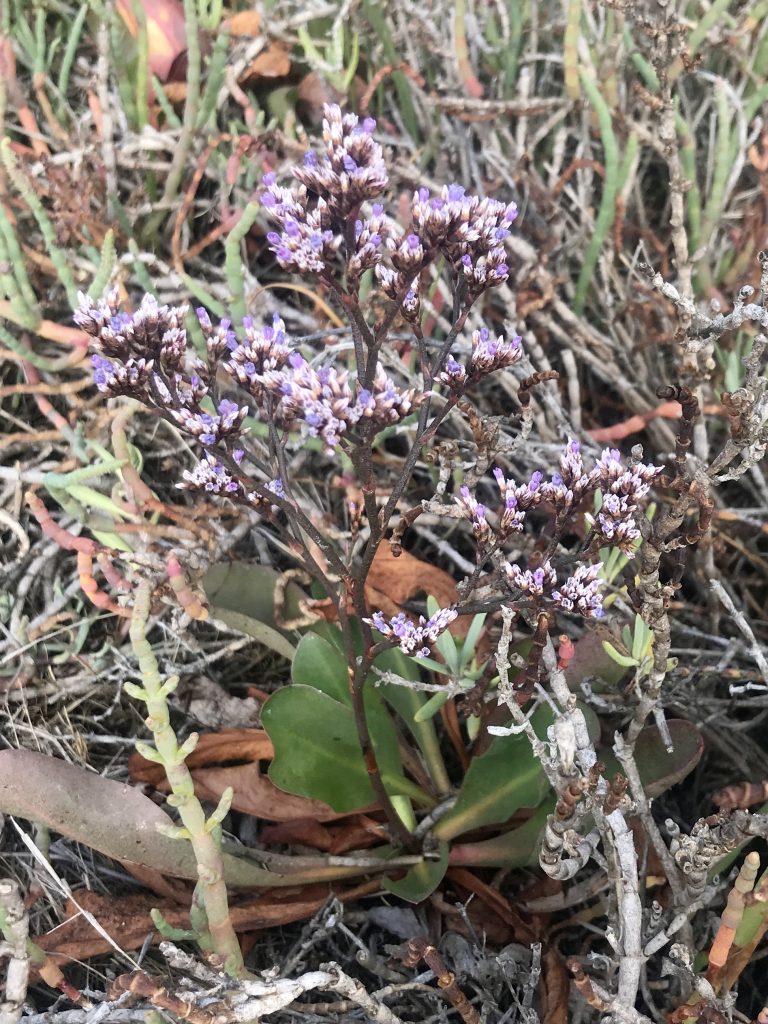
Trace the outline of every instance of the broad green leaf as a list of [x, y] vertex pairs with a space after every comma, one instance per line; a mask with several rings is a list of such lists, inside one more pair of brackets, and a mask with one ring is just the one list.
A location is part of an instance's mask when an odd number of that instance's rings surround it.
[[[333, 640], [333, 631], [341, 638], [340, 631], [331, 626], [330, 631], [323, 631], [332, 638], [328, 640], [315, 631], [305, 634], [298, 645], [292, 668], [293, 684], [310, 686], [351, 708], [352, 698], [349, 690], [347, 660], [342, 651]], [[364, 702], [369, 729], [380, 768], [394, 775], [402, 775], [396, 730], [384, 703], [383, 688], [375, 687], [375, 678], [371, 675], [366, 681], [364, 691]], [[400, 707], [410, 715], [409, 691], [405, 691], [406, 697], [400, 700]]]
[[[340, 628], [338, 625], [324, 621], [320, 621], [313, 624], [311, 628], [311, 632], [316, 634], [337, 648], [340, 652], [344, 653], [344, 639]], [[355, 619], [351, 624], [354, 636], [356, 651], [359, 654], [362, 650], [362, 639], [359, 630], [354, 628], [358, 625]]]
[[549, 814], [553, 812], [555, 804], [554, 798], [549, 797], [523, 825], [490, 839], [475, 843], [453, 845], [450, 854], [450, 865], [473, 867], [521, 867], [537, 863], [541, 834]]
[[259, 643], [269, 648], [288, 660], [292, 659], [295, 655], [296, 648], [281, 632], [254, 618], [232, 610], [223, 610], [218, 608], [213, 611], [214, 616], [219, 619], [232, 629], [251, 637]]
[[[337, 812], [351, 812], [376, 802], [359, 742], [352, 708], [309, 686], [292, 684], [275, 692], [263, 706], [262, 721], [275, 746], [275, 757], [270, 766], [269, 775], [275, 785], [288, 792], [325, 801]], [[385, 711], [383, 716], [369, 717], [369, 727], [381, 775], [388, 792], [410, 796], [423, 806], [432, 803], [420, 788], [402, 775], [399, 762], [396, 733]]]
[[442, 663], [430, 658], [422, 658], [414, 659], [419, 666], [427, 668], [436, 673], [448, 676], [453, 674], [446, 664]]
[[[211, 614], [232, 628], [251, 637], [290, 660], [294, 656], [295, 648], [291, 640], [292, 631], [280, 628], [275, 618], [275, 586], [280, 574], [267, 567], [242, 563], [230, 563], [212, 566], [203, 578], [203, 587], [211, 606]], [[302, 592], [295, 584], [289, 583], [285, 589], [285, 602], [284, 615], [289, 619], [298, 616]]]
[[[436, 838], [449, 839], [483, 825], [503, 822], [521, 808], [537, 806], [544, 798], [549, 787], [539, 760], [535, 757], [527, 736], [521, 734], [495, 739], [486, 753], [473, 759], [466, 774], [454, 808], [438, 822], [433, 831]], [[543, 738], [554, 717], [548, 705], [543, 705], [534, 712], [531, 721], [538, 735]]]
[[[366, 681], [366, 702], [374, 700], [372, 694], [381, 695], [403, 721], [420, 749], [438, 794], [444, 797], [450, 790], [450, 784], [444, 764], [437, 735], [433, 722], [415, 722], [415, 716], [425, 703], [425, 698], [422, 693], [397, 684], [381, 683], [379, 677], [373, 671]], [[412, 682], [420, 678], [419, 665], [397, 648], [392, 647], [379, 654], [374, 663], [375, 667], [382, 672], [390, 672]], [[340, 628], [334, 624], [322, 622], [312, 626], [312, 633], [322, 637], [338, 651], [343, 652], [343, 639]], [[351, 624], [358, 653], [362, 652], [362, 638], [358, 624], [355, 619]]]
[[418, 681], [421, 676], [417, 665], [414, 660], [405, 654], [397, 646], [381, 652], [375, 660], [374, 665], [382, 671], [388, 671], [411, 681]]
[[419, 903], [428, 898], [441, 882], [448, 867], [449, 848], [447, 842], [439, 842], [439, 860], [425, 859], [410, 869], [402, 878], [395, 880], [386, 877], [383, 882], [383, 888], [404, 900], [414, 903]]
[[463, 643], [462, 650], [462, 663], [465, 665], [469, 663], [474, 655], [476, 646], [481, 634], [485, 621], [487, 617], [487, 613], [477, 613], [473, 618]]
[[291, 676], [294, 684], [310, 686], [345, 704], [352, 704], [349, 690], [347, 662], [340, 649], [315, 632], [308, 632], [299, 641], [291, 669]]
[[[683, 720], [672, 720], [667, 723], [675, 745], [675, 752], [669, 754], [664, 748], [657, 727], [651, 725], [641, 732], [636, 745], [636, 759], [645, 790], [649, 796], [656, 796], [686, 776], [699, 760], [703, 747], [701, 735], [694, 724]], [[541, 834], [548, 815], [553, 812], [555, 801], [550, 793], [524, 825], [493, 838], [476, 843], [453, 844], [450, 855], [450, 865], [497, 867], [519, 867], [536, 862]], [[613, 752], [598, 749], [598, 757], [607, 763], [606, 777], [621, 769]]]

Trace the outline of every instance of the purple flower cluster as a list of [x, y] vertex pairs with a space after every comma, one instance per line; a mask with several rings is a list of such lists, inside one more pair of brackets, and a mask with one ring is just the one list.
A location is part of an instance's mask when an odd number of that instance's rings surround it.
[[554, 505], [558, 515], [566, 515], [599, 490], [602, 495], [602, 506], [597, 516], [587, 515], [586, 519], [600, 537], [626, 554], [633, 555], [634, 543], [640, 536], [635, 517], [639, 502], [648, 492], [653, 481], [662, 471], [662, 467], [640, 464], [625, 468], [622, 464], [620, 452], [616, 449], [604, 449], [600, 458], [589, 473], [585, 468], [578, 440], [570, 440], [560, 460], [560, 472], [552, 475], [550, 482], [542, 484], [543, 496]]
[[281, 398], [276, 414], [277, 418], [285, 424], [291, 426], [303, 424], [310, 436], [321, 436], [328, 450], [334, 450], [354, 415], [354, 397], [349, 382], [349, 374], [334, 367], [322, 367], [317, 371], [297, 352], [293, 352], [289, 358], [287, 370], [266, 374], [265, 381], [266, 387]]
[[459, 496], [454, 498], [464, 517], [470, 521], [477, 546], [479, 551], [485, 551], [493, 537], [493, 531], [486, 518], [486, 506], [479, 502], [471, 492], [468, 486], [460, 486]]
[[602, 496], [600, 509], [597, 515], [586, 514], [585, 518], [599, 538], [630, 556], [634, 553], [634, 543], [640, 536], [635, 517], [641, 499], [646, 496], [654, 479], [663, 468], [645, 464], [623, 467], [618, 449], [605, 449], [593, 468], [586, 470], [578, 440], [569, 440], [560, 459], [560, 470], [546, 482], [541, 472], [534, 472], [527, 484], [517, 485], [514, 480], [505, 478], [501, 469], [497, 467], [494, 472], [501, 496], [501, 507], [498, 512], [498, 526], [493, 530], [487, 521], [485, 508], [465, 486], [455, 501], [471, 525], [478, 544], [478, 557], [484, 557], [494, 537], [503, 543], [511, 533], [523, 531], [526, 512], [545, 501], [554, 507], [555, 513], [561, 520], [573, 513], [585, 501], [600, 491]]
[[[292, 169], [293, 177], [300, 183], [297, 189], [289, 189], [278, 185], [274, 173], [265, 174], [261, 203], [279, 225], [279, 230], [268, 233], [267, 239], [282, 268], [299, 273], [322, 273], [330, 264], [343, 242], [343, 226], [346, 219], [358, 210], [363, 202], [379, 196], [387, 187], [388, 177], [381, 147], [373, 138], [375, 120], [368, 118], [361, 123], [355, 114], [344, 114], [336, 104], [324, 107], [323, 135], [324, 153], [307, 152], [303, 165]], [[375, 207], [367, 224], [360, 222], [353, 271], [358, 276], [375, 263], [382, 238], [383, 209]]]
[[[329, 266], [342, 243], [342, 236], [331, 229], [331, 215], [324, 199], [319, 199], [313, 209], [309, 209], [309, 200], [305, 189], [297, 190], [289, 213], [284, 212], [283, 207], [275, 199], [275, 193], [284, 193], [288, 190], [277, 188], [274, 174], [266, 174], [263, 181], [268, 190], [262, 195], [262, 202], [269, 211], [280, 223], [281, 231], [272, 231], [267, 234], [267, 238], [281, 268], [298, 273], [321, 273]], [[293, 209], [298, 206], [300, 210], [297, 216]]]
[[294, 168], [293, 175], [301, 184], [324, 200], [332, 214], [340, 220], [344, 219], [364, 201], [380, 195], [385, 191], [389, 180], [381, 146], [372, 137], [377, 123], [370, 117], [360, 122], [356, 114], [342, 112], [338, 105], [326, 105], [324, 109], [323, 132], [324, 153], [318, 154], [310, 150], [306, 155], [303, 166]]
[[[302, 274], [327, 272], [340, 250], [345, 256], [348, 282], [354, 284], [366, 270], [375, 269], [377, 282], [384, 294], [401, 305], [404, 317], [414, 323], [419, 317], [419, 278], [422, 271], [438, 257], [443, 257], [463, 281], [469, 305], [486, 290], [507, 280], [508, 274], [504, 242], [517, 215], [517, 205], [466, 194], [462, 185], [447, 185], [436, 195], [422, 187], [412, 195], [409, 226], [399, 233], [386, 218], [382, 204], [373, 201], [384, 193], [389, 181], [381, 147], [374, 138], [375, 121], [343, 113], [338, 105], [324, 106], [323, 150], [307, 152], [303, 165], [291, 169], [297, 186], [290, 188], [279, 185], [274, 172], [264, 176], [261, 202], [278, 227], [266, 237], [282, 269]], [[490, 343], [490, 351], [480, 358], [494, 362], [494, 343]]]
[[414, 195], [411, 210], [414, 231], [418, 233], [426, 250], [440, 252], [453, 265], [461, 268], [470, 296], [474, 298], [486, 289], [507, 280], [508, 270], [503, 243], [518, 212], [515, 203], [505, 204], [493, 199], [467, 195], [461, 185], [445, 185], [439, 196], [431, 196], [426, 188], [419, 189]]
[[605, 449], [593, 472], [597, 474], [602, 495], [601, 507], [596, 517], [590, 515], [586, 517], [598, 535], [612, 545], [616, 546], [625, 554], [632, 555], [634, 551], [634, 542], [640, 538], [635, 518], [640, 500], [646, 496], [654, 479], [663, 471], [663, 467], [639, 463], [627, 468], [622, 466], [620, 452], [615, 449]]
[[382, 204], [376, 203], [372, 207], [370, 215], [366, 217], [355, 221], [355, 246], [347, 265], [347, 273], [350, 280], [358, 280], [366, 270], [373, 269], [381, 260], [381, 248], [383, 241], [389, 234], [388, 227]]
[[419, 657], [427, 657], [431, 651], [431, 646], [435, 643], [439, 636], [457, 617], [457, 612], [453, 607], [439, 610], [427, 620], [421, 615], [417, 624], [412, 623], [403, 612], [387, 620], [381, 612], [375, 612], [371, 618], [362, 620], [378, 630], [384, 637], [397, 642], [402, 653]]
[[538, 505], [542, 499], [541, 483], [543, 478], [541, 472], [535, 472], [527, 484], [517, 485], [513, 480], [505, 478], [501, 469], [497, 467], [493, 471], [499, 489], [501, 504], [497, 514], [498, 524], [494, 531], [486, 519], [486, 507], [478, 502], [467, 486], [460, 487], [460, 495], [454, 499], [464, 515], [470, 522], [477, 542], [479, 558], [485, 556], [494, 537], [502, 544], [513, 533], [520, 533], [523, 529], [526, 512]]
[[517, 485], [513, 480], [505, 478], [501, 469], [497, 466], [493, 471], [500, 493], [503, 505], [499, 517], [499, 529], [502, 539], [506, 539], [511, 532], [520, 532], [523, 528], [523, 523], [526, 512], [535, 507], [540, 503], [542, 495], [541, 491], [542, 473], [535, 471], [527, 484]]
[[268, 371], [257, 378], [266, 391], [272, 393], [278, 401], [274, 409], [274, 419], [287, 429], [300, 428], [313, 437], [321, 437], [330, 452], [335, 448], [349, 429], [362, 421], [368, 422], [373, 430], [378, 430], [407, 416], [422, 398], [417, 398], [414, 390], [400, 390], [378, 362], [371, 389], [365, 389], [350, 384], [349, 373], [328, 365], [315, 369], [295, 350], [289, 357], [287, 365], [280, 370]]
[[94, 305], [85, 293], [78, 293], [79, 305], [73, 316], [74, 322], [86, 333], [99, 339], [102, 356], [121, 359], [128, 348], [134, 360], [157, 364], [165, 371], [176, 372], [182, 365], [186, 354], [187, 339], [184, 321], [189, 307], [183, 305], [176, 307], [160, 306], [152, 295], [146, 294], [137, 310], [132, 315], [119, 311], [119, 292], [115, 287]]
[[[201, 460], [190, 470], [182, 473], [184, 483], [180, 485], [192, 489], [237, 498], [246, 502], [255, 508], [266, 507], [271, 503], [266, 498], [252, 490], [248, 490], [241, 479], [233, 476], [227, 468], [211, 452], [205, 451]], [[282, 481], [278, 478], [265, 483], [266, 489], [280, 499], [285, 497]], [[233, 453], [234, 461], [239, 464], [243, 457], [243, 451], [239, 449]]]
[[604, 614], [602, 603], [603, 598], [599, 591], [600, 583], [599, 577], [600, 565], [581, 565], [573, 575], [566, 580], [559, 590], [552, 592], [552, 598], [564, 611], [571, 611], [576, 610], [586, 617], [601, 618]]
[[504, 569], [510, 583], [518, 590], [535, 598], [540, 598], [550, 595], [557, 581], [556, 573], [549, 561], [545, 561], [541, 566], [534, 570], [522, 570], [517, 563], [505, 563]]
[[172, 418], [183, 431], [193, 436], [205, 447], [215, 446], [225, 441], [236, 441], [242, 434], [242, 423], [248, 412], [247, 406], [240, 406], [228, 399], [221, 399], [216, 415], [199, 409], [199, 401], [192, 399], [189, 406], [183, 405], [179, 408], [169, 408], [168, 412]]
[[463, 392], [468, 385], [491, 373], [517, 363], [523, 356], [522, 341], [519, 335], [507, 340], [500, 336], [494, 339], [486, 327], [473, 332], [471, 339], [471, 355], [466, 368], [451, 356], [446, 362], [445, 369], [437, 376], [437, 380], [455, 392]]
[[176, 374], [183, 365], [187, 346], [187, 338], [184, 323], [187, 307], [160, 306], [152, 295], [145, 295], [138, 310], [130, 315], [119, 310], [117, 289], [113, 289], [95, 304], [83, 293], [78, 293], [79, 305], [72, 319], [85, 332], [98, 340], [99, 351], [92, 356], [95, 385], [104, 393], [140, 398], [153, 379], [155, 368], [165, 373]]
[[549, 561], [545, 561], [540, 567], [534, 570], [527, 569], [523, 570], [517, 563], [505, 563], [504, 570], [509, 584], [517, 590], [531, 597], [538, 603], [544, 600], [552, 601], [565, 611], [577, 611], [585, 617], [600, 618], [604, 615], [599, 578], [600, 565], [581, 565], [556, 591], [557, 579], [556, 572]]
[[[300, 429], [310, 436], [320, 437], [331, 452], [356, 424], [366, 431], [377, 431], [408, 416], [425, 398], [413, 389], [401, 389], [377, 361], [371, 386], [365, 389], [334, 365], [315, 367], [287, 342], [284, 323], [276, 314], [270, 326], [257, 327], [249, 317], [238, 332], [227, 319], [216, 326], [202, 308], [196, 312], [207, 345], [207, 363], [186, 352], [186, 331], [182, 325], [186, 307], [159, 306], [152, 298], [145, 298], [135, 314], [117, 313], [116, 294], [95, 305], [83, 295], [76, 321], [94, 337], [99, 351], [93, 358], [95, 384], [107, 394], [133, 396], [156, 409], [206, 448], [222, 446], [231, 451], [241, 436], [248, 407], [226, 398], [214, 405], [211, 389], [218, 365], [255, 401], [259, 414], [286, 430]], [[204, 461], [198, 469], [204, 489], [227, 490], [227, 483], [217, 484], [222, 478], [220, 467]], [[230, 486], [229, 492], [241, 496], [237, 488]]]
[[[424, 187], [414, 193], [411, 205], [411, 225], [401, 237], [390, 235], [385, 240], [391, 266], [378, 262], [375, 271], [378, 283], [388, 297], [402, 303], [405, 295], [403, 314], [412, 321], [417, 314], [418, 277], [421, 271], [438, 256], [443, 256], [464, 280], [470, 305], [484, 291], [505, 281], [509, 272], [503, 243], [517, 214], [515, 203], [505, 204], [492, 199], [466, 195], [463, 187], [455, 184], [443, 187], [440, 196], [434, 196]], [[483, 358], [492, 360], [494, 356], [487, 353]]]
[[233, 332], [226, 348], [226, 358], [222, 363], [223, 368], [229, 373], [235, 382], [259, 402], [263, 399], [265, 392], [264, 375], [281, 371], [292, 354], [292, 348], [287, 344], [284, 321], [275, 313], [271, 327], [256, 328], [251, 317], [246, 317], [243, 322], [243, 339], [239, 340]]

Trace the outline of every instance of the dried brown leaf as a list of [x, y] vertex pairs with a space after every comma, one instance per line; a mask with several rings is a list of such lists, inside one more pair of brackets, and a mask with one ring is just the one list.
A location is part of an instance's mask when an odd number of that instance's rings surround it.
[[[167, 901], [158, 901], [156, 897], [142, 894], [118, 897], [103, 896], [86, 890], [76, 892], [77, 904], [88, 910], [120, 948], [126, 951], [140, 949], [149, 934], [154, 945], [162, 939], [154, 927], [148, 912], [156, 907], [172, 927], [189, 928], [189, 911]], [[279, 894], [262, 894], [242, 904], [230, 907], [230, 916], [235, 929], [239, 932], [278, 926], [308, 918], [318, 911], [333, 893], [342, 902], [358, 899], [374, 892], [381, 886], [376, 880], [370, 880], [348, 889], [331, 887], [323, 883], [281, 890]], [[68, 920], [34, 940], [45, 950], [63, 959], [80, 960], [114, 951], [109, 944], [82, 915], [74, 903], [67, 904]]]
[[234, 793], [232, 807], [237, 811], [270, 821], [283, 822], [299, 819], [312, 818], [319, 822], [334, 820], [343, 817], [323, 802], [287, 793], [280, 790], [261, 771], [257, 762], [233, 767], [216, 767], [195, 769], [192, 773], [196, 793], [200, 799], [217, 801], [226, 788], [231, 787]]
[[[266, 732], [260, 729], [236, 728], [201, 735], [196, 748], [186, 759], [187, 766], [191, 769], [201, 767], [220, 766], [241, 762], [249, 763], [261, 760], [271, 760], [274, 756], [274, 748]], [[157, 788], [165, 783], [165, 772], [162, 766], [143, 758], [140, 754], [134, 753], [129, 759], [128, 769], [132, 781], [149, 784]]]
[[223, 21], [220, 27], [220, 31], [227, 32], [234, 37], [248, 37], [257, 38], [261, 33], [261, 19], [259, 13], [255, 10], [245, 10], [236, 13]]
[[289, 49], [283, 44], [278, 42], [272, 42], [248, 64], [238, 80], [240, 84], [246, 86], [263, 79], [283, 78], [290, 73], [292, 65]]

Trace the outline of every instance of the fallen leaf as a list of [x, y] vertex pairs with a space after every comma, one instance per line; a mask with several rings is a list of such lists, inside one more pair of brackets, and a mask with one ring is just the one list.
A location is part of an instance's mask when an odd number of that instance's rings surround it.
[[[139, 864], [173, 877], [197, 880], [198, 870], [191, 845], [165, 834], [174, 821], [146, 795], [129, 785], [106, 779], [94, 772], [36, 752], [24, 750], [1, 750], [0, 755], [0, 812], [31, 820], [75, 841], [80, 842], [118, 861]], [[226, 883], [235, 888], [293, 887], [300, 881], [326, 883], [333, 880], [363, 874], [359, 868], [329, 865], [321, 858], [297, 858], [264, 852], [257, 860], [225, 852], [222, 856]]]
[[344, 94], [335, 88], [317, 73], [313, 71], [304, 76], [298, 84], [297, 93], [297, 106], [305, 117], [314, 124], [319, 125], [323, 115], [323, 106], [326, 104], [343, 102], [345, 98]]
[[355, 814], [347, 817], [345, 821], [336, 825], [326, 825], [314, 820], [301, 819], [269, 826], [262, 829], [261, 836], [263, 842], [268, 845], [278, 844], [289, 845], [296, 843], [307, 845], [334, 855], [340, 855], [349, 851], [365, 849], [386, 840], [385, 830], [382, 824], [362, 814]]
[[[366, 596], [371, 607], [382, 610], [388, 618], [401, 612], [407, 602], [420, 595], [432, 595], [443, 608], [454, 605], [459, 601], [455, 582], [449, 573], [416, 557], [404, 550], [398, 557], [393, 556], [389, 543], [382, 543], [377, 552], [366, 581]], [[455, 620], [450, 629], [454, 635], [465, 636], [471, 622], [471, 617], [464, 616]]]
[[[187, 35], [182, 0], [140, 0], [146, 19], [149, 69], [162, 83], [168, 79], [174, 63], [187, 48]], [[117, 0], [117, 9], [131, 35], [136, 38], [138, 34], [138, 25], [133, 9], [132, 0]]]
[[[335, 820], [342, 816], [320, 801], [288, 794], [278, 789], [259, 768], [259, 761], [271, 761], [274, 756], [274, 747], [266, 732], [259, 729], [231, 729], [202, 735], [196, 748], [186, 761], [195, 785], [195, 792], [199, 799], [217, 802], [228, 787], [233, 789], [232, 809], [257, 817], [277, 822], [308, 818], [324, 821]], [[162, 792], [169, 792], [169, 787], [163, 767], [135, 753], [129, 758], [129, 773], [133, 781], [151, 785]]]
[[132, 877], [148, 890], [163, 899], [178, 906], [189, 907], [193, 890], [191, 884], [166, 876], [148, 867], [128, 862], [121, 862]]
[[373, 589], [398, 606], [420, 594], [430, 594], [436, 598], [443, 608], [457, 602], [456, 586], [452, 576], [445, 571], [423, 561], [406, 551], [395, 557], [388, 543], [382, 543], [379, 548], [373, 561], [366, 585]]
[[246, 67], [238, 79], [238, 83], [243, 86], [248, 86], [259, 80], [279, 78], [284, 77], [290, 73], [292, 65], [289, 48], [281, 43], [273, 42], [258, 54]]
[[257, 38], [261, 33], [261, 19], [259, 13], [255, 10], [247, 10], [238, 12], [223, 21], [220, 26], [220, 32], [226, 32], [235, 37], [241, 37], [243, 36]]
[[490, 910], [514, 931], [516, 941], [528, 945], [540, 939], [530, 926], [503, 895], [496, 889], [484, 882], [471, 871], [465, 868], [453, 866], [448, 868], [446, 876], [452, 883], [475, 895], [478, 901]]
[[293, 795], [279, 790], [261, 770], [257, 762], [228, 768], [207, 768], [197, 769], [192, 772], [196, 793], [200, 799], [217, 802], [226, 788], [231, 787], [234, 793], [232, 805], [233, 809], [266, 820], [282, 822], [311, 817], [319, 822], [333, 820], [343, 817], [321, 801]]
[[570, 991], [570, 977], [566, 969], [562, 958], [554, 946], [546, 946], [542, 962], [542, 986], [543, 1004], [541, 1018], [549, 1024], [568, 1024], [569, 1016], [568, 1010]]
[[[191, 769], [215, 765], [219, 766], [236, 762], [256, 762], [260, 760], [271, 760], [274, 756], [274, 748], [268, 734], [262, 729], [239, 728], [241, 729], [225, 729], [218, 732], [200, 735], [196, 749], [186, 759], [187, 767]], [[129, 759], [128, 765], [129, 775], [134, 782], [146, 783], [158, 788], [167, 781], [164, 769], [161, 765], [143, 758], [139, 753], [133, 753]]]
[[[154, 945], [163, 938], [155, 929], [148, 913], [156, 907], [172, 927], [189, 928], [189, 910], [142, 893], [119, 897], [105, 896], [86, 890], [79, 890], [75, 895], [78, 904], [91, 914], [121, 949], [129, 951], [141, 948], [149, 935]], [[355, 900], [375, 892], [381, 887], [378, 881], [370, 880], [348, 889], [330, 887], [326, 884], [310, 885], [281, 891], [279, 895], [263, 894], [244, 903], [230, 907], [230, 917], [237, 932], [274, 927], [309, 918], [324, 906], [331, 894], [342, 902]], [[35, 942], [42, 948], [58, 957], [77, 961], [113, 952], [113, 948], [83, 915], [72, 900], [66, 906], [67, 920], [52, 930], [35, 938]]]
[[[423, 561], [404, 550], [397, 558], [393, 555], [389, 543], [381, 543], [372, 564], [365, 585], [365, 594], [370, 608], [384, 612], [385, 617], [390, 618], [404, 611], [410, 618], [415, 619], [414, 615], [404, 607], [407, 602], [419, 596], [434, 596], [442, 608], [458, 604], [456, 585], [451, 575], [439, 568]], [[311, 608], [328, 622], [337, 622], [337, 613], [330, 599], [314, 601]], [[465, 636], [471, 623], [471, 616], [460, 616], [448, 627], [452, 634], [459, 637]], [[348, 607], [350, 614], [354, 614], [354, 609], [350, 600]]]

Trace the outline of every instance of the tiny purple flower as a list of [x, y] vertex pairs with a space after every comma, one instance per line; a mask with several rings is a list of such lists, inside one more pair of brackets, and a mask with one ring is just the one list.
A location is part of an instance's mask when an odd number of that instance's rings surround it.
[[372, 617], [362, 620], [374, 627], [386, 638], [395, 640], [403, 653], [417, 657], [427, 657], [439, 636], [457, 617], [457, 612], [453, 607], [439, 610], [427, 620], [421, 615], [417, 625], [410, 621], [403, 612], [387, 620], [381, 612], [374, 612]]

